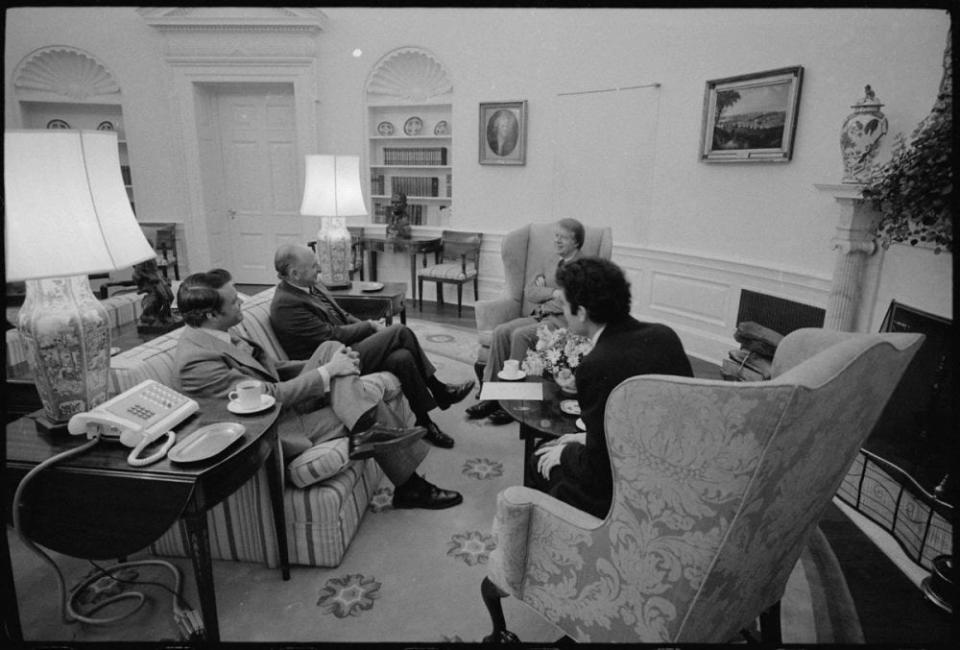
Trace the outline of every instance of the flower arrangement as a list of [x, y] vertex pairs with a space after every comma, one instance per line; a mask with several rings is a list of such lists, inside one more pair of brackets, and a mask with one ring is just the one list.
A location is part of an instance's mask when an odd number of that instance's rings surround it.
[[566, 328], [551, 329], [547, 324], [541, 324], [537, 330], [537, 342], [534, 350], [528, 350], [520, 367], [529, 375], [552, 375], [562, 386], [565, 379], [572, 384], [572, 372], [580, 363], [583, 357], [593, 349], [592, 341], [584, 337], [569, 333]]

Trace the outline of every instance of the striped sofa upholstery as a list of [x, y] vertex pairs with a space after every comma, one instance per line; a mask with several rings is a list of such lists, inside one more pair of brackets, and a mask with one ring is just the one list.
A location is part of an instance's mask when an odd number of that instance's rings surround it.
[[[358, 528], [372, 495], [384, 477], [382, 471], [372, 458], [362, 461], [353, 461], [333, 477], [305, 488], [298, 488], [288, 481], [283, 492], [289, 560], [292, 564], [332, 567], [339, 564]], [[262, 562], [271, 567], [279, 566], [278, 542], [276, 538], [265, 469], [261, 468], [254, 478], [207, 514], [212, 557], [217, 559]], [[111, 389], [118, 391], [128, 389], [148, 377], [175, 387], [174, 351], [182, 329], [178, 329], [114, 357], [111, 366]], [[283, 361], [287, 358], [269, 325], [269, 308], [273, 293], [272, 288], [246, 299], [243, 304], [244, 320], [235, 327], [235, 333], [257, 342], [269, 354]], [[180, 522], [151, 546], [151, 552], [160, 555], [188, 556], [189, 550], [185, 526]], [[399, 397], [404, 417], [411, 424], [414, 418], [404, 398]]]

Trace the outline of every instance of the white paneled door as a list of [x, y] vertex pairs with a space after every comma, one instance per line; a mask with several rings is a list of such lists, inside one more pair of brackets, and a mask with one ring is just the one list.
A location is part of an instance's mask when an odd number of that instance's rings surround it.
[[226, 217], [226, 237], [229, 241], [211, 242], [211, 246], [227, 245], [231, 251], [222, 258], [230, 261], [229, 269], [237, 283], [273, 284], [277, 280], [273, 265], [274, 252], [279, 244], [290, 242], [305, 243], [303, 218], [298, 214], [302, 188], [298, 168], [300, 155], [296, 143], [296, 119], [292, 84], [246, 84], [224, 86], [216, 91], [216, 100], [223, 178], [221, 201]]

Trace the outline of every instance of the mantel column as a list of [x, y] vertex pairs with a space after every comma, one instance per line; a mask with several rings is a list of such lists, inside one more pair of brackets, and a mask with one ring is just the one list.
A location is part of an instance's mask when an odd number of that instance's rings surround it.
[[873, 207], [872, 201], [864, 199], [861, 192], [862, 185], [850, 183], [839, 185], [816, 184], [817, 189], [832, 193], [838, 204], [839, 210], [837, 229], [833, 244], [837, 254], [823, 327], [843, 331], [855, 331], [864, 290], [863, 281], [868, 258], [877, 253], [878, 247], [873, 235], [875, 225], [880, 215]]

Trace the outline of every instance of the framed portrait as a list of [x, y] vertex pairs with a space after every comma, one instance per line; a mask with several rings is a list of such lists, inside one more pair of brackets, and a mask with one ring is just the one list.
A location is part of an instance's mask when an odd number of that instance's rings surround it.
[[734, 162], [787, 162], [792, 158], [803, 72], [802, 65], [720, 79], [706, 81], [700, 156], [701, 161], [713, 163]]
[[506, 102], [484, 103], [479, 104], [479, 163], [490, 165], [524, 165], [526, 156], [527, 100]]

